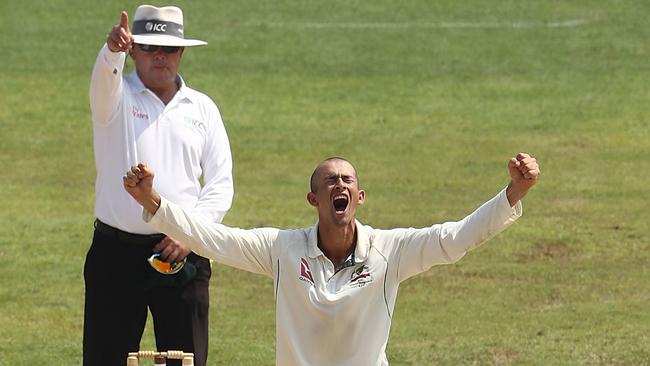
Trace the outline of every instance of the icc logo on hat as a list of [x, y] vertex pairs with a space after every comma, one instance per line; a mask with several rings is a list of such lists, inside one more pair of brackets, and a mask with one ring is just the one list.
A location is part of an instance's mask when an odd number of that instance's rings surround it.
[[165, 24], [148, 22], [145, 25], [145, 30], [148, 32], [165, 32], [167, 27], [167, 25]]

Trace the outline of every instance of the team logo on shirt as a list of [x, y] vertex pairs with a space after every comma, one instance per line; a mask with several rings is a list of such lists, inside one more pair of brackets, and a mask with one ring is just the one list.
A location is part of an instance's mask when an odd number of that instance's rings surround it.
[[134, 118], [143, 119], [147, 119], [148, 121], [149, 117], [148, 114], [146, 112], [142, 111], [136, 106], [132, 106], [132, 114]]
[[184, 122], [198, 129], [205, 130], [205, 126], [203, 122], [199, 120], [193, 118], [189, 116], [185, 116], [184, 118]]
[[355, 270], [351, 275], [351, 278], [349, 282], [350, 287], [362, 287], [369, 283], [373, 281], [373, 278], [367, 265], [363, 265]]
[[308, 282], [313, 285], [315, 283], [314, 282], [311, 270], [308, 262], [307, 259], [301, 257], [300, 270], [300, 274], [299, 279], [303, 281]]

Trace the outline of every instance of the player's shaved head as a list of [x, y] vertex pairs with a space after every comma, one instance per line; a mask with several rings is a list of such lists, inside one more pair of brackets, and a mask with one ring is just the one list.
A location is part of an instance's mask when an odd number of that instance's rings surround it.
[[324, 160], [317, 165], [312, 174], [310, 178], [310, 188], [311, 192], [315, 193], [317, 189], [317, 183], [316, 181], [323, 167], [327, 164], [331, 162], [343, 162], [349, 165], [353, 169], [355, 181], [357, 182], [357, 188], [359, 188], [359, 184], [358, 175], [355, 167], [347, 159], [340, 157], [336, 156], [334, 157], [330, 157]]

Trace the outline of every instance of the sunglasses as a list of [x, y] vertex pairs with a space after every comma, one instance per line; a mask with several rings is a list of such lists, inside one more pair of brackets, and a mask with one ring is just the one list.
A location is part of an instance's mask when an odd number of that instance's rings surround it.
[[143, 51], [148, 53], [152, 53], [157, 52], [160, 48], [164, 53], [169, 54], [173, 54], [178, 52], [181, 47], [173, 46], [162, 46], [143, 44], [138, 44], [139, 48]]

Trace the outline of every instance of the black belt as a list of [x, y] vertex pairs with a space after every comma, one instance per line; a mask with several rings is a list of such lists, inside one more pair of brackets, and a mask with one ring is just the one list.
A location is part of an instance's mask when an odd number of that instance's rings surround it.
[[166, 236], [163, 234], [135, 234], [126, 232], [113, 227], [106, 224], [97, 219], [95, 222], [95, 230], [105, 235], [113, 237], [118, 240], [118, 241], [136, 245], [152, 245], [157, 243], [161, 241]]

